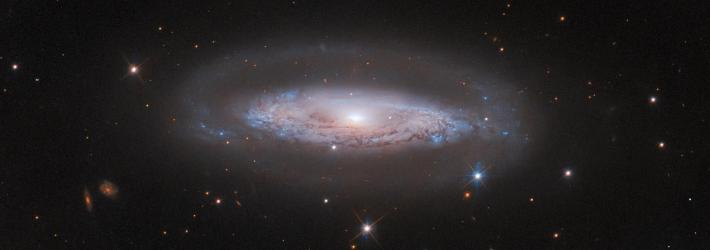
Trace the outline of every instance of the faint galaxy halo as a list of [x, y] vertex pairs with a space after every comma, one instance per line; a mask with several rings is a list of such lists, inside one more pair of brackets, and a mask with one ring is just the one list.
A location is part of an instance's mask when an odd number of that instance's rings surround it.
[[[203, 141], [240, 148], [248, 143], [250, 148], [269, 150], [282, 149], [310, 153], [319, 153], [334, 149], [362, 152], [398, 152], [411, 148], [438, 148], [475, 141], [488, 144], [504, 141], [522, 141], [526, 136], [521, 130], [521, 118], [517, 109], [521, 104], [511, 87], [491, 80], [465, 64], [452, 60], [443, 55], [415, 50], [389, 49], [383, 46], [321, 45], [315, 46], [293, 46], [286, 49], [268, 48], [239, 51], [221, 58], [215, 63], [197, 70], [184, 86], [180, 96], [188, 122], [184, 127], [189, 134]], [[415, 130], [400, 135], [417, 139], [411, 140], [396, 136], [387, 138], [370, 133], [359, 134], [346, 124], [329, 130], [304, 129], [309, 126], [323, 126], [312, 116], [333, 109], [319, 106], [332, 104], [336, 99], [347, 100], [343, 93], [354, 93], [352, 106], [368, 106], [368, 113], [378, 113], [375, 109], [390, 107], [390, 111], [417, 115], [401, 120], [401, 124], [420, 117], [420, 122], [399, 127], [387, 127], [387, 122], [379, 123], [389, 132], [402, 128]], [[295, 111], [297, 115], [278, 120], [282, 122], [291, 119], [290, 123], [280, 123], [267, 117], [274, 114], [263, 108], [279, 108], [283, 112]], [[314, 93], [321, 96], [339, 97], [306, 107], [306, 98]], [[353, 114], [358, 119], [373, 117], [362, 117], [361, 111], [353, 111], [336, 117], [322, 116], [327, 120], [335, 117], [340, 122], [347, 122]], [[271, 101], [275, 106], [264, 106], [255, 109], [255, 103]], [[292, 100], [282, 99], [289, 93], [297, 93]], [[385, 117], [385, 113], [379, 113], [377, 120]], [[427, 118], [439, 119], [431, 124]]]

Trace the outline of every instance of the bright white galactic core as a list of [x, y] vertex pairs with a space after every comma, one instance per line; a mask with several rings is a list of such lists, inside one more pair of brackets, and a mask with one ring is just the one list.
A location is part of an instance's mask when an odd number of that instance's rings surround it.
[[256, 51], [237, 51], [196, 72], [179, 95], [186, 107], [184, 117], [189, 117], [190, 121], [185, 129], [203, 141], [226, 145], [238, 152], [261, 152], [276, 151], [315, 156], [337, 153], [362, 156], [387, 154], [392, 155], [444, 149], [448, 147], [473, 157], [484, 153], [513, 154], [531, 138], [521, 116], [522, 103], [520, 91], [492, 79], [489, 74], [482, 74], [466, 65], [468, 60], [405, 49], [391, 50], [373, 46], [319, 46], [284, 49], [261, 48]]

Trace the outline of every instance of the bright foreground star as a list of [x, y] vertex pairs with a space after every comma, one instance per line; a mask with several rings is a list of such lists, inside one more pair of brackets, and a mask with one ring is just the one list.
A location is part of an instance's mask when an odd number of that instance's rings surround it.
[[360, 222], [362, 226], [361, 228], [361, 232], [356, 235], [351, 241], [356, 239], [362, 236], [363, 237], [367, 238], [369, 235], [379, 246], [379, 243], [375, 237], [373, 233], [374, 226], [381, 221], [384, 217], [384, 216], [379, 217], [379, 218], [372, 222], [367, 222], [363, 221], [357, 213], [355, 213], [356, 219]]

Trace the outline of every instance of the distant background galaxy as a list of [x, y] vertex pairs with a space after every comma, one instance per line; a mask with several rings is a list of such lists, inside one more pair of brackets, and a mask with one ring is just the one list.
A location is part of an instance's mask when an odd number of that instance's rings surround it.
[[0, 161], [0, 249], [638, 249], [707, 249], [710, 245], [707, 116], [709, 37], [705, 3], [627, 2], [610, 1], [480, 2], [352, 1], [267, 1], [248, 3], [209, 0], [156, 2], [102, 1], [89, 3], [12, 1], [2, 9], [0, 56]]

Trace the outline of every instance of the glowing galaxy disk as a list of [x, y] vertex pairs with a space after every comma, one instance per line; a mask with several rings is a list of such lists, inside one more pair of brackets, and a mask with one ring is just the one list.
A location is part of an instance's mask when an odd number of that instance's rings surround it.
[[238, 52], [200, 70], [189, 80], [180, 96], [180, 101], [186, 104], [185, 112], [177, 115], [184, 118], [190, 135], [228, 147], [236, 152], [276, 152], [319, 155], [323, 151], [345, 156], [352, 152], [375, 153], [398, 153], [413, 150], [442, 148], [460, 145], [478, 154], [505, 149], [512, 154], [512, 149], [527, 137], [520, 131], [520, 119], [517, 106], [519, 97], [506, 85], [493, 81], [469, 67], [450, 62], [449, 57], [412, 50], [390, 50], [378, 45], [364, 47], [347, 45], [323, 46], [309, 46], [280, 50], [248, 51]]
[[291, 90], [259, 97], [252, 105], [246, 116], [251, 127], [268, 132], [281, 139], [326, 146], [336, 145], [351, 148], [364, 148], [383, 147], [403, 144], [420, 145], [440, 145], [447, 142], [453, 142], [471, 133], [476, 128], [462, 111], [448, 110], [438, 105], [420, 100], [412, 96], [381, 91], [362, 91], [355, 95], [351, 92], [334, 90]]

